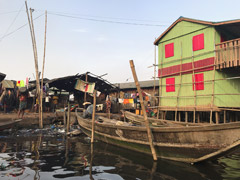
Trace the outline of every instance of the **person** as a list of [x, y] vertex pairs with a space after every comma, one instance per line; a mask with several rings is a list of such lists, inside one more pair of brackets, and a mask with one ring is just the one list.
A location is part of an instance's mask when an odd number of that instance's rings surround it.
[[38, 112], [39, 106], [39, 99], [40, 98], [36, 97], [36, 102], [34, 106], [35, 112], [36, 114]]
[[56, 91], [54, 95], [52, 98], [53, 108], [54, 113], [55, 112], [57, 107], [59, 97], [58, 99], [58, 97]]
[[25, 112], [26, 107], [27, 109], [27, 98], [29, 97], [28, 92], [28, 91], [25, 92], [20, 94], [19, 99], [19, 106], [18, 117], [19, 119], [21, 114], [21, 118], [22, 120]]
[[11, 110], [14, 103], [14, 98], [13, 94], [11, 90], [7, 90], [7, 92], [4, 97], [3, 99], [4, 111], [6, 113], [10, 112], [10, 110]]
[[92, 116], [93, 110], [93, 106], [90, 102], [86, 102], [82, 104], [85, 106], [86, 109], [83, 111], [83, 117], [86, 118], [91, 118]]
[[50, 110], [50, 98], [51, 98], [47, 92], [47, 94], [45, 98], [45, 105], [48, 113]]

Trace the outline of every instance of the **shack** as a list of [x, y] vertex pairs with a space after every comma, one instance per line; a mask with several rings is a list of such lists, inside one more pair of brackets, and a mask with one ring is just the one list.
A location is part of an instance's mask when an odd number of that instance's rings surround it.
[[195, 122], [206, 121], [212, 123], [226, 122], [226, 119], [230, 119], [230, 121], [238, 120], [239, 116], [240, 99], [240, 73], [239, 69], [240, 63], [240, 46], [240, 20], [234, 20], [219, 22], [212, 22], [180, 17], [157, 38], [154, 43], [158, 48], [158, 59], [159, 95], [160, 102], [158, 106], [161, 118], [169, 118], [181, 121], [191, 121]]
[[[59, 107], [63, 107], [66, 105], [70, 95], [72, 94], [74, 98], [73, 103], [77, 104], [79, 107], [83, 107], [83, 103], [87, 101], [92, 101], [93, 97], [89, 94], [75, 89], [75, 87], [77, 80], [80, 80], [91, 83], [95, 83], [95, 89], [98, 91], [97, 104], [104, 103], [105, 103], [106, 97], [109, 93], [115, 86], [106, 80], [105, 80], [99, 76], [89, 72], [85, 72], [87, 73], [73, 75], [54, 79], [48, 81], [49, 88], [53, 89], [58, 95], [59, 97]], [[63, 96], [63, 92], [68, 92], [64, 94]]]
[[[126, 83], [118, 83], [114, 85], [119, 88], [117, 89], [113, 89], [110, 94], [110, 96], [113, 102], [116, 101], [119, 103], [119, 110], [126, 110], [135, 111], [138, 115], [140, 112], [140, 104], [138, 98], [138, 94], [135, 82], [130, 82]], [[147, 81], [140, 81], [139, 83], [141, 87], [144, 99], [144, 103], [146, 107], [149, 102], [150, 106], [154, 106], [157, 104], [157, 100], [159, 100], [154, 96], [158, 96], [159, 88], [159, 81], [155, 80], [151, 80]]]

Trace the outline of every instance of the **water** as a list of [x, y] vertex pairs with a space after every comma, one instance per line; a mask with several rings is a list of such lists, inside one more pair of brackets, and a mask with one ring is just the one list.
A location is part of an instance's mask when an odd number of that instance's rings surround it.
[[218, 159], [217, 160], [196, 165], [192, 165], [164, 160], [159, 160], [153, 164], [152, 158], [148, 156], [99, 142], [94, 143], [91, 148], [90, 139], [83, 135], [76, 137], [66, 137], [64, 133], [60, 130], [48, 128], [43, 130], [21, 130], [16, 132], [8, 131], [0, 134], [0, 179], [21, 179], [28, 180], [39, 179], [43, 180], [52, 179], [74, 179], [83, 180], [87, 179], [112, 180], [151, 180], [164, 179], [168, 180], [181, 179], [240, 179], [240, 151], [236, 151], [232, 154]]

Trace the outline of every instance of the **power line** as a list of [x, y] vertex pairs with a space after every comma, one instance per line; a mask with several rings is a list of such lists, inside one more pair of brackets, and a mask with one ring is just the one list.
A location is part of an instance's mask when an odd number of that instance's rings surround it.
[[[48, 11], [48, 13], [56, 14], [60, 14], [68, 16], [86, 17], [96, 18], [107, 19], [112, 19], [123, 20], [132, 21], [147, 22], [159, 22], [161, 21], [155, 20], [151, 20], [135, 19], [123, 18], [115, 17], [99, 16], [88, 15], [84, 14], [68, 13], [64, 12], [60, 12]], [[36, 11], [40, 11], [44, 12], [44, 10], [41, 10], [35, 9]]]
[[[3, 35], [0, 39], [2, 40], [2, 39], [7, 37], [11, 35], [12, 34], [13, 34], [27, 25], [29, 24], [27, 23], [19, 27], [13, 31], [7, 34]], [[45, 14], [42, 14], [37, 17], [32, 20], [35, 20], [39, 18]], [[0, 42], [1, 42], [1, 41], [0, 40]]]
[[[24, 5], [24, 3], [21, 8], [19, 10], [17, 14], [8, 28], [4, 34], [3, 37], [7, 34], [10, 29], [15, 22], [21, 11]], [[3, 38], [1, 38], [0, 41], [1, 42]]]
[[152, 24], [138, 23], [133, 23], [129, 22], [117, 21], [108, 20], [100, 19], [91, 18], [76, 16], [69, 15], [63, 14], [58, 13], [48, 12], [48, 14], [59, 16], [70, 18], [76, 19], [80, 19], [85, 20], [99, 22], [109, 23], [120, 24], [131, 25], [146, 26], [167, 26], [165, 25]]
[[[0, 15], [10, 14], [15, 13], [20, 11], [10, 11], [8, 12], [4, 12], [0, 13]], [[23, 9], [22, 11], [24, 11]]]

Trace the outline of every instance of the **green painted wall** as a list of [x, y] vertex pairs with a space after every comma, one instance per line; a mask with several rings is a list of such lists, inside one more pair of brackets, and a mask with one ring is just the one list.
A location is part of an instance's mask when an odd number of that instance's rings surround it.
[[[175, 92], [166, 92], [166, 78], [162, 78], [162, 94], [163, 98], [161, 98], [161, 106], [168, 106], [175, 107], [177, 104], [177, 99], [178, 91], [180, 87], [178, 104], [178, 106], [182, 107], [189, 106], [194, 106], [194, 96], [195, 92], [193, 90], [192, 78], [192, 74], [185, 74], [187, 75], [182, 75], [182, 83], [181, 88], [180, 85], [180, 76], [173, 76], [171, 77], [175, 77]], [[197, 90], [196, 93], [196, 105], [199, 106], [207, 105], [211, 106], [211, 96], [200, 96], [198, 95], [208, 94], [212, 95], [212, 85], [211, 81], [204, 83], [204, 90]], [[213, 71], [206, 71], [208, 72], [204, 72], [204, 81], [212, 80], [213, 76]], [[173, 96], [175, 97], [170, 97]], [[188, 96], [190, 97], [185, 97]]]
[[[208, 52], [208, 51], [212, 51], [216, 48], [215, 47], [214, 41], [215, 31], [214, 27], [209, 27], [205, 25], [198, 24], [189, 22], [181, 21], [163, 37], [160, 41], [158, 45], [159, 63], [163, 62], [163, 68], [165, 67], [169, 67], [175, 65], [180, 64], [181, 52], [181, 43], [182, 45], [182, 56], [183, 60], [182, 63], [187, 63], [192, 62], [192, 55], [197, 56], [193, 59], [196, 61], [202, 59], [203, 59], [214, 56], [214, 52], [209, 53], [199, 56], [198, 57], [197, 55]], [[192, 37], [202, 33], [204, 33], [204, 49], [192, 52]], [[165, 45], [170, 43], [174, 43], [174, 55], [173, 57], [165, 58]], [[173, 60], [177, 60], [173, 62], [171, 62]], [[187, 57], [189, 58], [185, 59], [183, 59]], [[158, 67], [161, 68], [161, 66]]]
[[[187, 63], [192, 62], [192, 55], [194, 55], [194, 61], [196, 61], [210, 57], [214, 57], [215, 44], [220, 43], [220, 34], [216, 31], [214, 27], [207, 27], [207, 26], [189, 22], [181, 21], [163, 37], [160, 41], [158, 45], [158, 54], [159, 68], [163, 67], [168, 67], [180, 64], [181, 52], [182, 51], [182, 55], [183, 60], [182, 63]], [[240, 95], [227, 95], [230, 94], [240, 94], [240, 79], [236, 79], [220, 80], [222, 79], [229, 78], [237, 76], [236, 74], [229, 72], [215, 70], [214, 99], [214, 106], [223, 107], [240, 107]], [[182, 84], [180, 89], [179, 94], [178, 106], [183, 107], [190, 106], [194, 106], [194, 93], [192, 85], [192, 74], [186, 74], [182, 76]], [[214, 71], [205, 71], [204, 74], [204, 81], [209, 81], [204, 83], [204, 90], [200, 90], [196, 91], [197, 98], [196, 99], [196, 106], [211, 106], [212, 96], [211, 98], [212, 90], [212, 81], [207, 80], [213, 80]], [[161, 96], [164, 96], [160, 99], [161, 103], [161, 106], [165, 106], [176, 107], [177, 103], [177, 98], [178, 90], [180, 82], [180, 76], [171, 76], [175, 78], [175, 92], [166, 92], [166, 78], [159, 79], [162, 83], [162, 92]], [[198, 51], [192, 52], [192, 37], [202, 33], [204, 33], [204, 49]], [[174, 56], [169, 58], [165, 58], [164, 45], [174, 42]], [[210, 96], [198, 96], [204, 94]], [[205, 54], [200, 56], [197, 55], [203, 53]], [[185, 96], [193, 96], [191, 97], [183, 97]], [[181, 51], [181, 43], [182, 45], [182, 49]], [[174, 60], [174, 62], [168, 62]], [[161, 62], [164, 64], [161, 66]], [[213, 52], [206, 53], [210, 51]]]
[[[216, 71], [216, 73], [215, 80], [216, 78], [215, 85], [215, 95], [216, 93], [214, 100], [215, 105], [221, 107], [240, 107], [240, 95], [228, 95], [231, 94], [240, 94], [240, 79], [233, 79], [221, 80], [224, 79], [234, 77], [236, 77], [236, 74], [231, 72], [225, 73], [221, 71]], [[224, 95], [218, 95], [220, 94], [226, 94]]]

